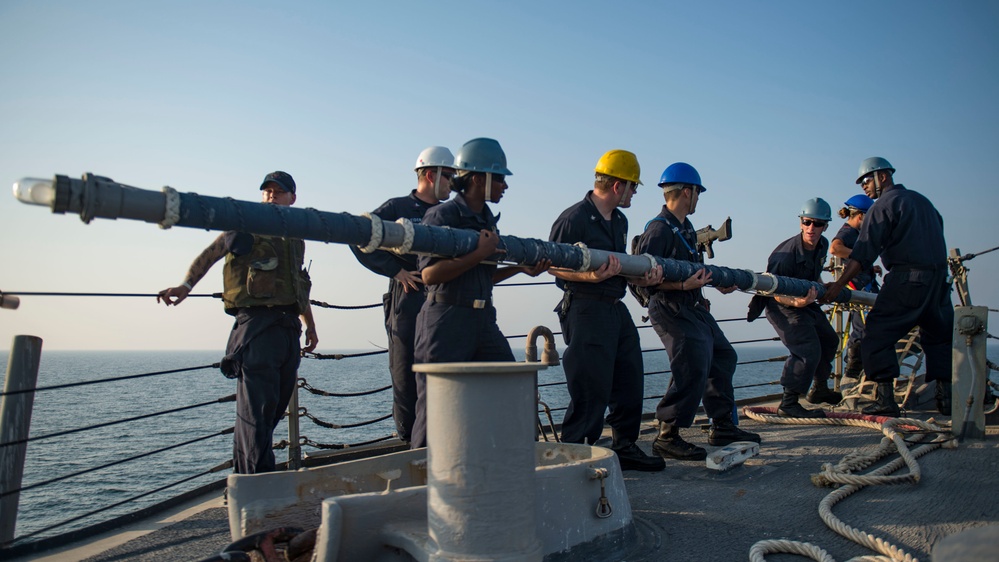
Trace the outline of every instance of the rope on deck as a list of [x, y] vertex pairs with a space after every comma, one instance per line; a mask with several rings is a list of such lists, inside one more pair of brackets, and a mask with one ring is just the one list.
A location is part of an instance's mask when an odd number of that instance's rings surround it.
[[[819, 514], [824, 523], [836, 533], [881, 555], [856, 557], [850, 560], [919, 562], [916, 558], [881, 538], [845, 524], [832, 513], [832, 506], [868, 485], [916, 484], [920, 480], [921, 472], [916, 459], [940, 447], [955, 448], [957, 443], [954, 437], [937, 425], [910, 418], [892, 418], [848, 413], [826, 412], [827, 418], [792, 418], [778, 415], [775, 407], [746, 407], [743, 411], [746, 416], [759, 422], [798, 425], [841, 425], [879, 429], [884, 436], [878, 448], [873, 453], [851, 452], [835, 465], [827, 463], [822, 466], [822, 473], [811, 476], [812, 484], [821, 487], [841, 485], [819, 503]], [[766, 553], [789, 553], [803, 555], [821, 562], [836, 562], [827, 552], [812, 544], [785, 540], [758, 541], [750, 550], [750, 562], [764, 562]], [[910, 451], [902, 433], [936, 434], [933, 441]], [[895, 452], [899, 452], [899, 458], [868, 474], [856, 475], [852, 473], [870, 466], [879, 460]], [[889, 475], [906, 465], [909, 470], [907, 474], [891, 476]]]

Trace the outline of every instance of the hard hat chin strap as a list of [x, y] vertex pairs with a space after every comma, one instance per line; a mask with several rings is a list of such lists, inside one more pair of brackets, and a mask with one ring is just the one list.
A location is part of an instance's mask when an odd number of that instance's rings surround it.
[[440, 189], [441, 185], [441, 176], [442, 166], [436, 167], [436, 171], [434, 183], [434, 195], [438, 200], [442, 200], [446, 198], [445, 194], [442, 194]]
[[491, 194], [492, 176], [492, 172], [486, 172], [485, 195], [485, 202], [491, 202]]
[[621, 192], [616, 202], [615, 207], [618, 207], [631, 188], [630, 187], [630, 182], [622, 180], [618, 180], [624, 185], [624, 189]]

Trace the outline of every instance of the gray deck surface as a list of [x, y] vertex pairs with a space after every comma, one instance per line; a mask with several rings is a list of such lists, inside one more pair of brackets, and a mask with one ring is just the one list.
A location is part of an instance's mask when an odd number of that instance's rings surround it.
[[[834, 463], [853, 450], [877, 447], [881, 434], [869, 429], [849, 427], [768, 425], [744, 419], [741, 427], [763, 435], [760, 455], [729, 471], [718, 473], [707, 470], [702, 462], [667, 461], [667, 470], [657, 473], [624, 472], [625, 479], [640, 538], [624, 559], [631, 560], [719, 562], [748, 559], [749, 548], [760, 539], [785, 539], [811, 542], [825, 549], [839, 562], [863, 554], [875, 554], [829, 530], [818, 515], [818, 504], [833, 488], [815, 488], [808, 477], [819, 471], [822, 463]], [[999, 438], [994, 434], [984, 441], [968, 441], [956, 450], [939, 449], [919, 458], [923, 479], [916, 485], [867, 487], [837, 504], [832, 510], [844, 523], [882, 537], [924, 562], [937, 541], [958, 531], [999, 523]], [[162, 562], [199, 560], [219, 552], [229, 541], [226, 511], [214, 506], [173, 525], [145, 535], [84, 560], [91, 562], [129, 560]], [[682, 434], [690, 441], [704, 446], [707, 437], [697, 424]], [[654, 433], [650, 424], [646, 424], [640, 445], [650, 453]], [[803, 560], [796, 555], [770, 554], [768, 561]], [[915, 412], [912, 417], [928, 419], [931, 412]]]

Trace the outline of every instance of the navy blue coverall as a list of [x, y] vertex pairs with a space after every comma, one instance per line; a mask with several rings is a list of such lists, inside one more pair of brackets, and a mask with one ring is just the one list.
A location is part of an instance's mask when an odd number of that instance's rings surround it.
[[[564, 291], [563, 299], [557, 310], [567, 347], [563, 360], [570, 400], [562, 425], [562, 440], [571, 443], [595, 443], [603, 431], [605, 411], [611, 409], [605, 420], [613, 430], [615, 449], [628, 446], [638, 440], [642, 412], [644, 385], [644, 369], [638, 333], [629, 311], [621, 299], [625, 294], [627, 285], [624, 277], [616, 276], [597, 283], [580, 283], [557, 280], [556, 284]], [[591, 199], [592, 190], [582, 201], [566, 209], [553, 224], [550, 241], [571, 244], [582, 242], [589, 248], [626, 253], [628, 222], [621, 210], [613, 210], [611, 221], [605, 221]]]
[[[383, 295], [384, 320], [388, 341], [389, 365], [393, 390], [393, 415], [398, 437], [404, 441], [410, 441], [416, 414], [417, 390], [413, 371], [416, 324], [417, 316], [425, 300], [425, 288], [421, 283], [420, 290], [405, 292], [404, 285], [393, 278], [401, 270], [416, 271], [418, 267], [416, 254], [401, 255], [380, 249], [367, 255], [351, 245], [352, 251], [359, 262], [370, 271], [389, 278], [388, 292]], [[415, 188], [408, 196], [391, 198], [372, 213], [385, 221], [393, 222], [401, 218], [409, 219], [413, 224], [421, 224], [425, 213], [435, 205], [423, 201], [417, 197]]]
[[[729, 418], [735, 406], [733, 379], [737, 361], [737, 354], [708, 310], [701, 289], [689, 290], [660, 290], [650, 289], [649, 317], [668, 354], [672, 376], [665, 394], [656, 407], [656, 419], [684, 428], [690, 428], [702, 398], [707, 415], [712, 419]], [[639, 240], [635, 253], [699, 263], [703, 263], [703, 257], [696, 249], [696, 232], [688, 219], [681, 224], [665, 205], [657, 218], [650, 222]]]
[[[848, 366], [855, 362], [860, 363], [860, 353], [859, 348], [860, 342], [865, 332], [865, 324], [864, 315], [859, 312], [855, 311], [850, 313], [851, 330], [847, 345], [849, 356]], [[876, 293], [880, 290], [876, 280], [873, 265], [857, 274], [848, 285], [850, 289]], [[846, 222], [834, 236], [834, 240], [840, 240], [845, 247], [853, 249], [861, 232]], [[855, 353], [857, 358], [853, 359]], [[848, 259], [845, 264], [849, 263]]]
[[898, 377], [900, 372], [894, 344], [916, 325], [920, 327], [920, 338], [927, 364], [926, 380], [950, 381], [952, 369], [953, 309], [947, 275], [947, 259], [942, 217], [926, 197], [899, 184], [886, 188], [867, 213], [851, 256], [865, 268], [870, 267], [879, 254], [888, 273], [876, 302], [867, 317], [867, 328], [861, 346], [864, 369], [868, 379], [878, 382], [889, 382]]
[[[427, 286], [426, 300], [417, 317], [415, 359], [416, 363], [515, 361], [509, 344], [497, 325], [495, 308], [492, 303], [493, 275], [497, 268], [495, 264], [480, 263], [458, 277], [445, 283]], [[468, 207], [461, 193], [453, 199], [432, 208], [424, 215], [423, 224], [430, 226], [446, 226], [477, 231], [492, 230], [498, 234], [497, 219], [486, 204], [481, 214], [474, 213]], [[411, 448], [426, 447], [427, 415], [426, 386], [426, 374], [416, 373], [418, 392], [417, 413], [412, 435]], [[420, 256], [419, 263], [421, 270], [443, 258]]]
[[[782, 371], [781, 384], [785, 389], [798, 394], [807, 394], [813, 379], [820, 387], [825, 387], [832, 370], [832, 363], [838, 348], [838, 337], [818, 303], [813, 303], [801, 308], [784, 306], [771, 297], [755, 296], [751, 305], [751, 310], [760, 299], [764, 299], [767, 318], [790, 353]], [[767, 272], [777, 275], [819, 282], [829, 246], [828, 240], [822, 235], [815, 249], [809, 251], [804, 248], [802, 236], [800, 233], [778, 245], [769, 258]]]

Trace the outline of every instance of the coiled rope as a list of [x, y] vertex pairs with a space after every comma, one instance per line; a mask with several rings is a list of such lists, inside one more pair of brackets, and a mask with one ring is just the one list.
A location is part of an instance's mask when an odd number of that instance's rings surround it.
[[[760, 422], [793, 425], [840, 425], [870, 428], [880, 430], [884, 436], [878, 448], [872, 453], [852, 452], [835, 465], [827, 463], [822, 466], [822, 472], [811, 477], [812, 484], [821, 487], [841, 485], [819, 502], [819, 517], [833, 531], [850, 540], [880, 554], [875, 556], [866, 555], [853, 558], [848, 562], [882, 562], [886, 561], [919, 562], [916, 558], [881, 538], [845, 524], [832, 513], [832, 506], [868, 485], [891, 485], [907, 483], [918, 483], [921, 473], [916, 459], [939, 447], [956, 448], [957, 444], [955, 438], [939, 426], [911, 418], [892, 418], [845, 413], [827, 412], [827, 418], [791, 418], [778, 415], [775, 407], [745, 407], [742, 412], [748, 417]], [[750, 562], [765, 562], [765, 553], [789, 553], [808, 557], [819, 562], [836, 562], [826, 551], [810, 543], [786, 540], [767, 540], [754, 543], [749, 552]], [[910, 451], [901, 432], [923, 432], [937, 435], [933, 441]], [[868, 474], [856, 475], [851, 472], [864, 469], [893, 452], [899, 452], [899, 458]], [[909, 470], [906, 475], [888, 476], [905, 465]]]

